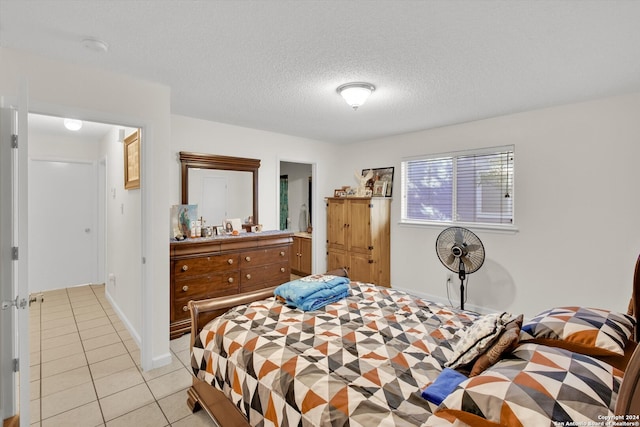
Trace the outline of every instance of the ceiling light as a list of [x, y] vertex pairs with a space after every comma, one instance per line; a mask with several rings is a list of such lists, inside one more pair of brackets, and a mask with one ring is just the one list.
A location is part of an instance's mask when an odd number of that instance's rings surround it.
[[375, 91], [375, 87], [371, 83], [356, 82], [354, 83], [349, 83], [338, 86], [337, 91], [355, 111], [358, 107], [364, 104], [373, 91]]
[[105, 53], [109, 50], [109, 45], [105, 42], [101, 40], [94, 38], [86, 38], [82, 40], [82, 46], [87, 49], [97, 53]]
[[64, 119], [64, 125], [68, 130], [73, 131], [77, 131], [81, 129], [83, 124], [84, 123], [80, 120], [74, 119], [70, 119], [66, 118], [68, 119]]

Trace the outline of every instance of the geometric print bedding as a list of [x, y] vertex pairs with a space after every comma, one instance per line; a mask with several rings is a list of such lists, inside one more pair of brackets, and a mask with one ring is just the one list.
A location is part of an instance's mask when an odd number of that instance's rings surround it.
[[[520, 341], [530, 340], [550, 345], [557, 345], [569, 350], [594, 355], [624, 355], [624, 344], [632, 334], [635, 321], [631, 316], [606, 310], [583, 307], [556, 307], [542, 312], [522, 326]], [[552, 340], [557, 340], [555, 344]]]
[[539, 344], [530, 343], [520, 345], [508, 359], [504, 359], [479, 375], [466, 380], [444, 400], [435, 415], [427, 421], [428, 426], [450, 425], [461, 420], [470, 425], [481, 424], [469, 417], [468, 413], [501, 425], [512, 426], [595, 425], [613, 414], [623, 372], [589, 356]]
[[423, 300], [400, 291], [352, 281], [349, 297], [317, 310], [305, 312], [286, 306], [272, 298], [237, 307], [210, 322], [196, 338], [192, 354], [192, 368], [195, 376], [222, 391], [240, 410], [253, 426], [423, 426], [437, 406], [420, 397], [422, 389], [437, 378], [445, 363], [452, 354], [452, 346], [459, 338], [459, 332], [479, 317], [473, 313], [452, 311], [443, 305]]

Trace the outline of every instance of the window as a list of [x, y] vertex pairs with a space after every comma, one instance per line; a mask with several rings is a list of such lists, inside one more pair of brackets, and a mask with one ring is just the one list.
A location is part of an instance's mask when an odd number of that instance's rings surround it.
[[401, 168], [402, 212], [401, 221], [405, 223], [465, 223], [477, 225], [513, 225], [514, 195], [514, 145], [487, 149], [425, 156], [403, 160]]

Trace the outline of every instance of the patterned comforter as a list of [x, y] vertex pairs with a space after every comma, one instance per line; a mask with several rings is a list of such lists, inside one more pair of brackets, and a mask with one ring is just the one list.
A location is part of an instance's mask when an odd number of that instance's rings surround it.
[[210, 322], [196, 338], [192, 354], [193, 373], [196, 377], [223, 391], [254, 426], [448, 426], [481, 425], [538, 426], [572, 425], [571, 421], [586, 423], [612, 415], [623, 373], [591, 357], [537, 344], [522, 344], [510, 355], [479, 375], [464, 381], [437, 407], [421, 397], [422, 389], [437, 378], [465, 329], [481, 316], [468, 312], [453, 311], [442, 305], [420, 299], [399, 291], [352, 281], [351, 296], [316, 311], [305, 312], [285, 306], [273, 298], [237, 307]]
[[471, 313], [455, 313], [442, 305], [422, 300], [399, 291], [353, 281], [350, 297], [315, 311], [305, 312], [285, 306], [273, 298], [238, 307], [209, 323], [196, 339], [192, 359], [194, 375], [224, 392], [247, 417], [251, 425], [301, 426], [342, 425], [374, 427], [383, 425], [406, 426], [422, 425], [436, 408], [420, 396], [421, 390], [437, 377], [452, 352], [451, 347], [460, 338], [455, 334], [478, 317]]

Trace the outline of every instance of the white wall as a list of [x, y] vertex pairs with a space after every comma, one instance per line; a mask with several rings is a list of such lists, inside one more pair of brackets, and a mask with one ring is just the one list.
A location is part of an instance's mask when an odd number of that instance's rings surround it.
[[[142, 368], [149, 369], [170, 362], [169, 339], [169, 260], [168, 241], [166, 232], [169, 221], [170, 195], [164, 190], [170, 187], [170, 177], [166, 172], [170, 167], [170, 92], [168, 87], [92, 68], [50, 60], [0, 47], [0, 97], [16, 98], [22, 80], [28, 81], [30, 110], [59, 116], [72, 116], [91, 121], [122, 124], [143, 129], [141, 149], [142, 201], [141, 208], [144, 219], [138, 232], [142, 237], [142, 253], [145, 263], [141, 265], [141, 277], [131, 283], [131, 295], [140, 294], [143, 301], [135, 310], [140, 312], [140, 328], [138, 332], [142, 340], [141, 356]], [[129, 236], [123, 236], [119, 241], [123, 250], [126, 254]], [[144, 260], [133, 260], [139, 264]]]
[[170, 168], [171, 196], [171, 204], [178, 204], [180, 200], [181, 182], [179, 157], [178, 152], [183, 151], [260, 159], [258, 199], [259, 197], [259, 222], [263, 224], [265, 230], [279, 229], [279, 190], [280, 160], [292, 162], [307, 163], [315, 165], [316, 170], [314, 186], [314, 218], [320, 218], [314, 224], [313, 255], [314, 272], [325, 272], [326, 264], [326, 221], [324, 197], [334, 193], [330, 175], [335, 158], [334, 153], [339, 153], [339, 147], [331, 144], [308, 139], [175, 115], [173, 115], [171, 122], [172, 159], [175, 159]]
[[[435, 240], [442, 228], [400, 226], [400, 165], [402, 157], [511, 144], [515, 144], [515, 223], [519, 231], [513, 235], [476, 229], [485, 246], [487, 256], [484, 266], [470, 277], [468, 307], [476, 306], [509, 310], [531, 316], [551, 305], [586, 305], [625, 311], [631, 289], [633, 270], [640, 248], [640, 234], [637, 227], [640, 208], [637, 185], [637, 162], [640, 157], [640, 93], [539, 110], [344, 146], [343, 161], [323, 174], [335, 180], [329, 187], [353, 183], [353, 169], [395, 166], [391, 237], [391, 262], [392, 286], [446, 299], [445, 277], [448, 271], [439, 262], [435, 252]], [[452, 290], [460, 286], [456, 277]], [[452, 296], [453, 302], [459, 301], [457, 293]]]

